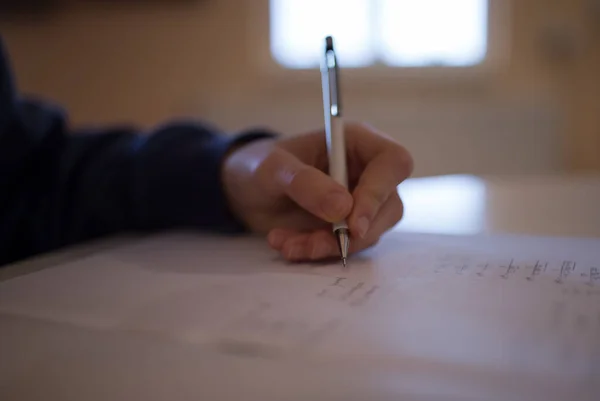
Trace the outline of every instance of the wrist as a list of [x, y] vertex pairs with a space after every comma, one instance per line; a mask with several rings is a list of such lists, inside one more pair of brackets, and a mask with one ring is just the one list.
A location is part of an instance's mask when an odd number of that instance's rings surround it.
[[231, 213], [237, 220], [241, 224], [248, 230], [252, 230], [254, 225], [248, 219], [250, 205], [243, 200], [249, 196], [254, 189], [250, 183], [255, 169], [263, 157], [261, 155], [264, 149], [270, 148], [275, 141], [276, 135], [268, 132], [260, 131], [241, 135], [238, 139], [234, 140], [225, 154], [223, 158], [221, 169], [221, 180], [223, 191], [227, 205]]

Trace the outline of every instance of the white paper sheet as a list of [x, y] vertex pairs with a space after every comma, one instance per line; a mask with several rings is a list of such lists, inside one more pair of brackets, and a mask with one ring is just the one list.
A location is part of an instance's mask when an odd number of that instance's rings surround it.
[[[206, 395], [210, 387], [212, 399], [226, 399], [244, 388], [260, 388], [279, 399], [322, 392], [338, 379], [344, 382], [319, 399], [393, 399], [400, 394], [411, 394], [419, 399], [600, 399], [600, 240], [511, 237], [445, 237], [395, 233], [387, 236], [378, 247], [353, 258], [347, 271], [336, 260], [326, 264], [287, 265], [266, 248], [262, 240], [210, 238], [189, 234], [173, 234], [149, 239], [0, 283], [0, 332], [22, 333], [0, 341], [0, 354], [9, 356], [0, 363], [0, 397], [3, 377], [12, 394], [27, 394], [13, 379], [31, 371], [31, 358], [37, 362], [36, 377], [43, 382], [52, 363], [22, 351], [37, 346], [40, 355], [66, 347], [56, 336], [82, 345], [77, 353], [67, 347], [65, 362], [81, 383], [89, 381], [89, 373], [118, 372], [124, 362], [130, 377], [162, 377], [170, 371], [148, 371], [145, 360], [173, 358], [172, 375], [186, 375], [191, 366], [198, 368], [198, 380], [176, 386], [187, 394]], [[141, 395], [117, 380], [102, 388], [129, 388], [129, 396]], [[237, 379], [226, 385], [225, 372], [240, 368]], [[78, 396], [90, 397], [90, 387], [79, 386]], [[156, 383], [147, 383], [143, 390], [149, 394]], [[24, 340], [35, 327], [34, 339]], [[101, 355], [91, 350], [106, 349]]]

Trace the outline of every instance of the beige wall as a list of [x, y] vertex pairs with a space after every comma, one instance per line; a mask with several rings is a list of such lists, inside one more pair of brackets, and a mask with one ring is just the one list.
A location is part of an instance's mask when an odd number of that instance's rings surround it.
[[[11, 53], [21, 89], [51, 97], [67, 107], [75, 124], [125, 121], [147, 126], [180, 114], [205, 116], [230, 130], [253, 124], [265, 124], [287, 132], [293, 132], [322, 124], [319, 76], [285, 79], [275, 73], [268, 61], [266, 0], [207, 0], [196, 3], [122, 7], [80, 6], [57, 16], [33, 22], [13, 21], [3, 22], [2, 31]], [[575, 102], [597, 102], [598, 96], [592, 93], [581, 99], [574, 95], [593, 73], [581, 59], [576, 74], [582, 74], [578, 89], [567, 89], [572, 67], [557, 67], [544, 59], [539, 42], [549, 13], [573, 4], [571, 0], [554, 1], [556, 9], [550, 9], [544, 0], [494, 1], [496, 12], [508, 12], [500, 25], [493, 26], [495, 44], [506, 50], [495, 69], [477, 79], [441, 79], [432, 84], [420, 79], [361, 79], [344, 81], [348, 112], [358, 119], [367, 119], [410, 143], [429, 167], [420, 170], [422, 174], [453, 172], [489, 172], [485, 166], [494, 155], [474, 157], [473, 153], [451, 154], [432, 150], [435, 140], [427, 139], [421, 131], [442, 131], [456, 115], [464, 117], [443, 139], [461, 153], [483, 131], [488, 131], [486, 124], [496, 118], [494, 113], [511, 109], [517, 122], [519, 110], [529, 110], [529, 122], [517, 128], [526, 133], [538, 129], [523, 149], [530, 153], [540, 144], [540, 152], [548, 151], [530, 170], [535, 171], [545, 165], [550, 169], [584, 166], [574, 161], [587, 143], [598, 145], [597, 136], [598, 121], [572, 112]], [[502, 141], [495, 132], [480, 138], [482, 152], [496, 148]], [[558, 117], [563, 111], [582, 120], [590, 119], [585, 128], [571, 121], [565, 131]], [[599, 155], [587, 152], [585, 166], [600, 168]], [[514, 131], [515, 143], [504, 141], [507, 149], [518, 147], [521, 134]], [[580, 23], [576, 10], [567, 19]], [[528, 169], [527, 155], [523, 152], [523, 172]], [[433, 119], [441, 122], [438, 126], [426, 125]], [[459, 135], [470, 129], [473, 137]], [[420, 116], [417, 123], [411, 122], [414, 115]], [[487, 116], [475, 124], [478, 115]], [[472, 161], [461, 165], [459, 159]], [[404, 119], [390, 119], [400, 114]], [[560, 105], [559, 113], [552, 107]]]
[[[572, 0], [564, 3], [560, 9], [565, 20], [570, 22], [574, 45], [571, 57], [566, 58], [563, 62], [555, 63], [552, 69], [552, 76], [557, 89], [556, 93], [568, 118], [566, 122], [565, 133], [568, 139], [566, 151], [568, 164], [573, 171], [600, 171], [600, 1], [594, 0]], [[587, 3], [596, 7], [588, 10], [583, 6]]]

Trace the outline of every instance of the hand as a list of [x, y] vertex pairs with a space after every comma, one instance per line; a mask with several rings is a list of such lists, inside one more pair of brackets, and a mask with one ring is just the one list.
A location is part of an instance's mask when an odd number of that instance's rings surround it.
[[364, 125], [347, 124], [345, 130], [346, 138], [349, 191], [327, 176], [328, 160], [324, 131], [316, 131], [297, 136], [256, 141], [235, 150], [225, 160], [223, 170], [223, 182], [232, 210], [254, 232], [267, 235], [269, 245], [291, 261], [317, 260], [340, 255], [332, 232], [331, 223], [347, 218], [351, 236], [350, 254], [372, 246], [403, 217], [403, 206], [396, 187], [412, 173], [413, 161], [406, 149], [392, 139]]

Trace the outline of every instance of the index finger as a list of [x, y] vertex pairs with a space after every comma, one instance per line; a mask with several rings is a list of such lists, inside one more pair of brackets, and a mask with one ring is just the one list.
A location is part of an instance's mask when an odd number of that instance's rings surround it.
[[397, 141], [385, 133], [367, 124], [361, 123], [347, 123], [345, 130], [346, 138], [346, 145], [348, 154], [365, 166], [367, 165], [379, 155], [387, 151], [392, 152], [402, 161], [402, 166], [405, 171], [405, 176], [408, 177], [412, 172], [414, 167], [414, 163], [409, 151]]
[[323, 172], [312, 166], [305, 164], [289, 152], [275, 148], [263, 162], [259, 174], [263, 189], [275, 196], [285, 195], [306, 211], [328, 222], [333, 222], [344, 218], [351, 212], [353, 201], [352, 195], [345, 188]]

